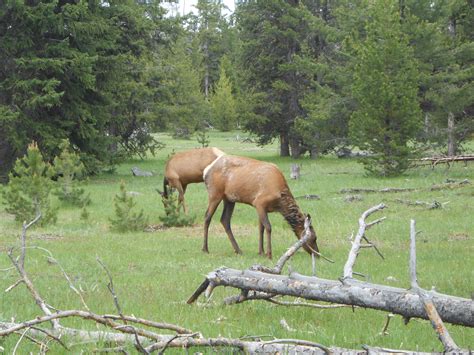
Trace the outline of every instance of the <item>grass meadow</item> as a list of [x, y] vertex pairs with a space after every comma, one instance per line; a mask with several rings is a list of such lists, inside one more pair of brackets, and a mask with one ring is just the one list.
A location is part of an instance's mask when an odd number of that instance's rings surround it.
[[[219, 221], [221, 205], [211, 223], [208, 255], [201, 252], [202, 242], [203, 216], [207, 206], [207, 193], [204, 184], [191, 184], [185, 197], [190, 213], [196, 215], [195, 225], [187, 228], [172, 228], [150, 232], [117, 233], [110, 230], [109, 218], [114, 216], [113, 197], [119, 190], [120, 180], [126, 181], [127, 191], [136, 192], [135, 200], [148, 216], [150, 224], [158, 224], [164, 209], [156, 188], [162, 189], [163, 169], [169, 152], [199, 147], [196, 140], [175, 140], [163, 132], [158, 137], [167, 147], [145, 160], [130, 160], [118, 166], [116, 172], [92, 177], [84, 184], [92, 199], [88, 221], [80, 220], [80, 208], [61, 207], [56, 225], [32, 228], [28, 234], [28, 245], [49, 249], [78, 287], [83, 290], [84, 299], [94, 313], [116, 313], [112, 298], [107, 288], [108, 277], [95, 259], [100, 257], [112, 274], [116, 292], [124, 313], [158, 321], [174, 323], [200, 332], [207, 337], [219, 336], [237, 338], [250, 335], [296, 338], [347, 348], [360, 349], [363, 344], [390, 348], [426, 351], [443, 351], [442, 346], [428, 321], [412, 319], [406, 326], [401, 316], [393, 317], [386, 336], [381, 334], [387, 316], [385, 312], [362, 309], [316, 309], [278, 306], [264, 302], [247, 302], [238, 305], [224, 306], [222, 300], [236, 291], [217, 287], [208, 303], [202, 297], [197, 304], [187, 306], [186, 301], [209, 272], [221, 266], [245, 269], [256, 263], [271, 266], [296, 239], [289, 227], [279, 214], [270, 214], [273, 234], [273, 262], [258, 255], [258, 228], [256, 210], [240, 203], [236, 206], [232, 222], [235, 236], [244, 254], [236, 256]], [[292, 158], [279, 158], [276, 144], [262, 147], [236, 139], [242, 132], [220, 133], [210, 133], [211, 144], [230, 154], [246, 156], [275, 163], [284, 172], [294, 196], [317, 193], [321, 200], [297, 199], [302, 210], [311, 214], [321, 251], [336, 263], [318, 261], [317, 272], [320, 277], [335, 279], [340, 278], [350, 247], [349, 237], [358, 230], [358, 219], [365, 210], [383, 201], [389, 207], [373, 215], [372, 220], [386, 215], [387, 220], [369, 230], [366, 236], [376, 244], [385, 256], [384, 261], [371, 249], [362, 249], [354, 270], [369, 276], [371, 282], [405, 288], [410, 285], [408, 267], [410, 219], [415, 219], [420, 233], [417, 245], [418, 279], [421, 287], [466, 298], [474, 296], [474, 164], [455, 163], [449, 170], [445, 166], [416, 168], [397, 178], [384, 179], [366, 176], [362, 166], [355, 160], [326, 156], [316, 160], [300, 159], [302, 176], [299, 180], [289, 180]], [[0, 321], [30, 319], [42, 313], [22, 284], [6, 294], [4, 290], [18, 279], [6, 254], [7, 248], [19, 245], [20, 225], [0, 207]], [[80, 299], [70, 289], [57, 265], [49, 263], [44, 252], [39, 249], [28, 249], [25, 265], [33, 282], [48, 303], [59, 309], [81, 309]], [[362, 200], [347, 203], [340, 189], [357, 187], [370, 188], [401, 187], [417, 188], [416, 192], [361, 194]], [[457, 344], [466, 348], [474, 349], [474, 330], [446, 324]], [[311, 274], [311, 258], [301, 250], [290, 261], [292, 269], [304, 274]], [[461, 188], [430, 191], [430, 185], [444, 183], [447, 179], [459, 180], [470, 179], [471, 185]], [[431, 202], [435, 200], [443, 204], [444, 208], [430, 210], [420, 206], [409, 206], [399, 203], [397, 199]], [[86, 321], [65, 319], [60, 322], [67, 326], [96, 329], [96, 325]], [[96, 344], [71, 344], [69, 353], [92, 352]], [[0, 340], [0, 344], [9, 354], [20, 337], [14, 335]], [[155, 172], [154, 177], [133, 177], [130, 170], [134, 166]], [[23, 339], [17, 353], [38, 352], [37, 346]], [[58, 345], [50, 344], [52, 353], [68, 352]], [[283, 318], [291, 329], [280, 326]], [[201, 349], [205, 354], [213, 350]]]

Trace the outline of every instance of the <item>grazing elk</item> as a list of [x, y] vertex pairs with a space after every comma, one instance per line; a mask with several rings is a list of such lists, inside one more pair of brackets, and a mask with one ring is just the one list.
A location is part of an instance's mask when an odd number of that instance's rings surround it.
[[188, 184], [203, 182], [203, 171], [208, 166], [217, 158], [225, 154], [225, 153], [216, 148], [200, 148], [176, 153], [169, 159], [166, 165], [163, 183], [163, 192], [160, 192], [163, 198], [168, 199], [168, 186], [172, 187], [177, 189], [179, 195], [178, 200], [179, 204], [183, 206], [184, 211], [186, 214], [186, 207], [184, 201], [184, 194]]
[[[205, 215], [203, 252], [208, 252], [208, 231], [211, 220], [220, 202], [224, 200], [224, 205], [221, 222], [236, 253], [242, 253], [231, 230], [231, 219], [235, 204], [239, 202], [251, 205], [256, 208], [259, 219], [259, 255], [264, 254], [263, 237], [264, 231], [266, 232], [267, 250], [267, 257], [272, 259], [271, 238], [271, 225], [268, 218], [267, 212], [280, 212], [292, 228], [298, 239], [302, 237], [304, 230], [304, 224], [305, 216], [301, 211], [292, 195], [283, 175], [276, 165], [248, 158], [224, 155], [214, 160], [204, 171], [204, 181], [208, 190], [209, 200], [208, 208]], [[303, 247], [308, 253], [319, 252], [316, 241], [316, 233], [311, 226], [312, 237]]]

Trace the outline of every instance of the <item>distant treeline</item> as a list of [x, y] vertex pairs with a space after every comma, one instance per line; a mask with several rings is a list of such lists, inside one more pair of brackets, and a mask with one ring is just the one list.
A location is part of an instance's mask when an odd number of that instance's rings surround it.
[[176, 138], [191, 138], [194, 133], [209, 129], [228, 130], [239, 128], [252, 133], [261, 145], [278, 138], [281, 156], [297, 157], [308, 152], [313, 158], [341, 147], [357, 147], [368, 152], [364, 161], [368, 170], [383, 175], [397, 174], [407, 168], [409, 158], [421, 148], [434, 147], [450, 155], [456, 155], [473, 132], [474, 98], [474, 10], [472, 1], [462, 0], [435, 1], [431, 0], [286, 0], [238, 1], [234, 14], [229, 14], [218, 0], [198, 0], [196, 14], [175, 17], [168, 15], [158, 0], [32, 0], [20, 1], [8, 0], [0, 3], [0, 175], [5, 176], [16, 158], [23, 155], [29, 142], [36, 141], [48, 160], [58, 154], [61, 141], [67, 137], [91, 174], [131, 156], [141, 156], [162, 146], [151, 133], [168, 129]]

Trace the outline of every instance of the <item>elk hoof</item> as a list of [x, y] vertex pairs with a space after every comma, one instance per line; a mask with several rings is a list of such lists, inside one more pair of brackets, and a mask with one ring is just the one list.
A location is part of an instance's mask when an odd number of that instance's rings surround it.
[[238, 249], [234, 251], [236, 252], [234, 253], [241, 255], [243, 254], [241, 250], [239, 249]]
[[209, 254], [209, 252], [207, 248], [202, 248], [202, 251], [205, 253]]

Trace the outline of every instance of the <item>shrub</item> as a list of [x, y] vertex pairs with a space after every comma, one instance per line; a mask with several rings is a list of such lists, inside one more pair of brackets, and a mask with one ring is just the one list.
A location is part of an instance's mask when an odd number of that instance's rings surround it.
[[160, 221], [162, 222], [165, 227], [177, 227], [190, 226], [194, 224], [195, 219], [195, 215], [186, 215], [181, 212], [182, 207], [179, 203], [177, 198], [172, 190], [168, 195], [168, 198], [162, 197], [163, 202], [165, 210], [165, 215], [159, 217]]
[[135, 231], [144, 229], [147, 224], [147, 220], [144, 214], [142, 209], [138, 213], [134, 211], [136, 203], [131, 195], [130, 197], [127, 193], [125, 183], [122, 181], [120, 185], [120, 193], [116, 194], [114, 199], [115, 211], [116, 218], [111, 218], [109, 219], [112, 224], [112, 229], [120, 232], [131, 231]]
[[28, 147], [25, 157], [16, 160], [13, 170], [9, 175], [9, 182], [3, 194], [4, 199], [6, 203], [6, 211], [14, 215], [16, 220], [21, 222], [33, 220], [38, 213], [41, 213], [42, 217], [39, 222], [41, 224], [54, 223], [57, 218], [57, 210], [51, 206], [50, 199], [50, 193], [54, 184], [51, 179], [52, 173], [52, 168], [48, 163], [44, 162], [43, 157], [36, 143], [32, 142]]

